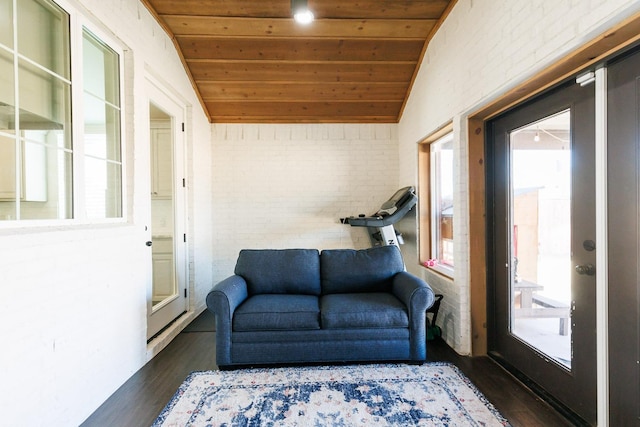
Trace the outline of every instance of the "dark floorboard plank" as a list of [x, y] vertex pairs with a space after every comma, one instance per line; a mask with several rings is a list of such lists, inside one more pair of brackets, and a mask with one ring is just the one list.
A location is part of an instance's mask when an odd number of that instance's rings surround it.
[[[135, 374], [121, 387], [83, 423], [81, 427], [147, 427], [151, 425], [185, 379], [191, 372], [217, 369], [215, 362], [215, 332], [182, 332], [169, 345]], [[464, 357], [459, 355], [441, 340], [428, 342], [428, 361], [446, 361], [458, 366], [461, 370], [514, 427], [552, 427], [572, 426], [563, 417], [488, 357]]]
[[443, 341], [439, 340], [428, 343], [428, 357], [430, 361], [447, 361], [452, 363], [460, 369], [514, 427], [556, 427], [573, 426], [570, 422], [499, 365], [487, 356], [477, 357], [470, 357], [460, 356]]
[[149, 427], [172, 397], [180, 385], [191, 372], [217, 369], [215, 362], [215, 332], [194, 332], [180, 334], [162, 351], [135, 374], [122, 386], [81, 425], [85, 427], [105, 427]]

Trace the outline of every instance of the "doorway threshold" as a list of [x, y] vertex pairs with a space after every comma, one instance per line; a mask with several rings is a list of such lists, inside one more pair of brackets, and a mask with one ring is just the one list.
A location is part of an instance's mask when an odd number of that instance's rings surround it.
[[541, 399], [555, 409], [559, 413], [574, 425], [580, 427], [588, 427], [591, 425], [583, 419], [577, 414], [549, 393], [542, 387], [530, 379], [517, 369], [502, 358], [500, 354], [496, 352], [489, 352], [488, 356], [506, 371], [514, 377]]
[[197, 317], [197, 313], [193, 311], [184, 311], [181, 315], [177, 317], [161, 330], [147, 341], [147, 345], [146, 360], [147, 362], [154, 358], [157, 354], [173, 341], [174, 338]]

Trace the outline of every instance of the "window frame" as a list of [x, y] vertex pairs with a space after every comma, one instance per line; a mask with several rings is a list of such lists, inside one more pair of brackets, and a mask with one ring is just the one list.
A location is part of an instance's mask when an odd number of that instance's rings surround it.
[[[432, 144], [440, 142], [445, 138], [451, 138], [452, 143], [455, 139], [452, 123], [449, 123], [427, 137], [418, 144], [418, 174], [419, 184], [418, 188], [419, 198], [419, 262], [423, 267], [449, 278], [453, 278], [455, 271], [455, 259], [454, 265], [444, 264], [437, 261], [438, 233], [435, 229], [439, 224], [437, 219], [438, 215], [434, 210], [434, 176], [434, 157], [432, 153]], [[454, 198], [453, 203], [454, 217], [455, 219], [455, 153], [452, 160], [454, 187], [453, 192]], [[455, 233], [453, 237], [455, 248]]]
[[[75, 88], [71, 87], [73, 95], [72, 101], [79, 104], [79, 112], [75, 113], [72, 107], [72, 127], [79, 135], [74, 134], [74, 140], [80, 141], [82, 158], [79, 154], [74, 160], [74, 219], [89, 223], [105, 223], [113, 222], [117, 223], [126, 222], [127, 216], [126, 191], [126, 160], [125, 127], [124, 58], [124, 50], [120, 43], [100, 29], [97, 25], [93, 25], [88, 19], [83, 16], [79, 15], [76, 30], [78, 34], [71, 33], [72, 44], [76, 44], [76, 55], [79, 55], [75, 64], [81, 70], [76, 70], [80, 82], [74, 82]], [[120, 216], [109, 218], [89, 218], [86, 214], [86, 199], [85, 182], [86, 175], [84, 166], [86, 162], [84, 127], [85, 119], [85, 112], [84, 97], [85, 93], [84, 79], [82, 71], [83, 51], [83, 44], [85, 31], [118, 55], [118, 70], [119, 124], [120, 176]], [[81, 167], [82, 177], [76, 177], [75, 171]], [[75, 203], [77, 195], [79, 195], [81, 203]], [[73, 52], [72, 55], [72, 72], [74, 71], [73, 64]]]
[[[0, 229], [13, 229], [100, 224], [119, 224], [127, 222], [129, 216], [127, 191], [127, 159], [125, 93], [125, 49], [122, 42], [109, 33], [101, 24], [96, 22], [65, 0], [49, 0], [65, 12], [69, 18], [69, 47], [68, 45], [71, 78], [70, 105], [71, 114], [70, 119], [71, 157], [72, 196], [70, 201], [71, 207], [71, 218], [23, 219], [0, 220]], [[120, 215], [112, 218], [89, 218], [85, 211], [85, 179], [84, 118], [85, 120], [83, 65], [83, 42], [85, 31], [117, 54], [118, 58], [117, 74], [118, 72], [119, 120], [120, 180]], [[13, 92], [19, 82], [14, 81]], [[14, 11], [18, 0], [13, 0]], [[14, 28], [14, 37], [18, 29]], [[14, 18], [14, 26], [18, 23]]]

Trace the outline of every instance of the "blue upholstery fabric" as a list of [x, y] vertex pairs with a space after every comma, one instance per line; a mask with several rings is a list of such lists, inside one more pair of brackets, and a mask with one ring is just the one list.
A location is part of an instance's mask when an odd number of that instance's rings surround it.
[[409, 323], [405, 305], [390, 293], [354, 293], [350, 294], [334, 294], [321, 296], [321, 323], [323, 329], [402, 328], [407, 328]]
[[391, 292], [391, 280], [395, 274], [404, 270], [404, 265], [401, 253], [396, 246], [391, 245], [359, 250], [344, 249], [328, 250], [323, 250], [320, 256], [320, 268], [322, 280], [322, 294], [366, 292]]
[[353, 341], [357, 340], [364, 341], [373, 340], [398, 341], [400, 340], [409, 341], [409, 330], [406, 328], [372, 328], [370, 329], [331, 329], [309, 330], [287, 331], [271, 331], [267, 333], [260, 331], [234, 332], [232, 339], [233, 344], [243, 343], [252, 344], [258, 344], [270, 342], [317, 342], [340, 341]]
[[410, 312], [409, 322], [411, 354], [413, 359], [426, 359], [426, 310], [432, 306], [435, 299], [434, 292], [428, 284], [413, 274], [406, 272], [401, 272], [394, 276], [392, 290], [395, 296], [404, 303]]
[[433, 290], [423, 280], [405, 271], [399, 250], [394, 245], [363, 250], [325, 250], [319, 255], [317, 250], [241, 250], [236, 269], [237, 274], [217, 283], [207, 297], [207, 307], [216, 317], [216, 364], [224, 368], [257, 364], [284, 363], [367, 361], [403, 361], [424, 362], [426, 358], [426, 311], [434, 302]]
[[233, 318], [233, 331], [262, 331], [285, 330], [297, 330], [320, 329], [319, 317], [320, 313], [318, 297], [310, 295], [261, 294], [250, 297], [236, 309]]
[[[256, 344], [252, 343], [233, 343], [232, 348], [232, 358], [234, 365], [276, 364], [293, 363], [343, 362], [351, 361], [404, 361], [411, 360], [424, 363], [424, 359], [413, 359], [410, 353], [409, 341], [405, 339], [362, 339], [354, 338], [347, 340], [343, 340], [283, 342], [273, 341]], [[306, 333], [311, 334], [311, 330]]]
[[229, 277], [215, 285], [213, 290], [207, 296], [206, 301], [208, 309], [214, 313], [216, 321], [216, 361], [219, 366], [229, 365], [232, 363], [231, 350], [231, 339], [232, 335], [231, 326], [233, 314], [235, 310], [248, 296], [247, 286], [245, 280], [239, 276], [235, 275]]
[[241, 250], [235, 268], [235, 274], [243, 277], [247, 283], [249, 295], [264, 294], [291, 294], [320, 295], [320, 273], [319, 252], [314, 249], [288, 249], [280, 250], [265, 249], [261, 250]]
[[405, 328], [383, 329], [333, 329], [259, 332], [234, 332], [232, 338], [232, 359], [236, 365], [248, 364], [324, 362], [367, 361], [383, 360], [390, 361], [411, 360], [409, 337], [409, 330]]

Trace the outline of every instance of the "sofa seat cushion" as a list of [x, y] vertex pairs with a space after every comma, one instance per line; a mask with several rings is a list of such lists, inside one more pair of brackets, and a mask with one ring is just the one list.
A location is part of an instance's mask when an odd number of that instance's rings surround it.
[[320, 329], [319, 316], [319, 300], [317, 296], [307, 295], [261, 294], [250, 297], [235, 310], [233, 317], [233, 331], [262, 331], [285, 330], [301, 330]]
[[377, 328], [408, 328], [409, 323], [405, 305], [393, 295], [389, 293], [382, 292], [378, 293], [354, 293], [325, 295], [321, 297], [321, 323], [323, 329]]

